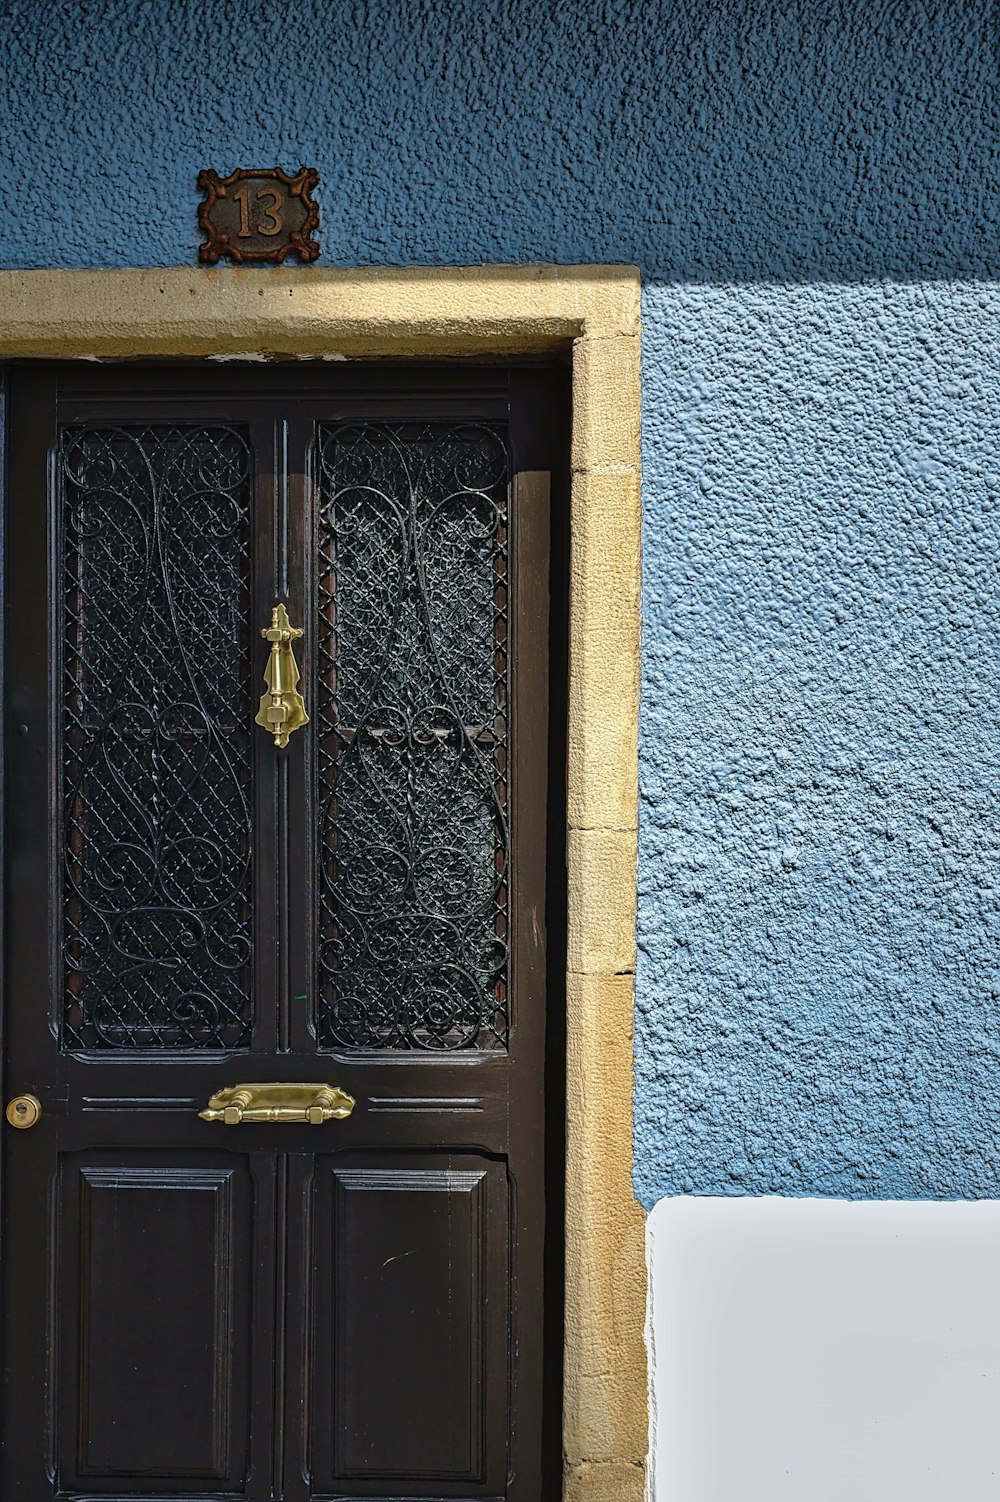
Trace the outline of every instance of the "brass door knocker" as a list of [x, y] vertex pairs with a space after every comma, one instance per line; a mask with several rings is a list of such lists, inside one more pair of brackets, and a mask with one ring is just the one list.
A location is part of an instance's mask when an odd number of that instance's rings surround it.
[[293, 641], [303, 636], [303, 629], [292, 627], [284, 603], [273, 606], [270, 627], [261, 629], [261, 636], [271, 643], [271, 650], [264, 676], [269, 690], [261, 698], [255, 723], [273, 734], [275, 747], [286, 747], [291, 733], [309, 722], [302, 696], [296, 688], [300, 676], [292, 646]]

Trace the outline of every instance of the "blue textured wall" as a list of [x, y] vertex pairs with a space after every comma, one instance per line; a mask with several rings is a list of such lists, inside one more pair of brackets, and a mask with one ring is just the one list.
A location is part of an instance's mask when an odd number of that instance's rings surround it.
[[996, 13], [989, 0], [796, 0], [300, 0], [4, 0], [0, 88], [0, 174], [7, 187], [0, 253], [2, 265], [165, 265], [192, 262], [196, 244], [194, 179], [202, 166], [315, 164], [321, 171], [325, 261], [342, 264], [534, 260], [635, 262], [657, 279], [995, 275], [1000, 264], [995, 197], [998, 179]]
[[997, 687], [1000, 680], [1000, 286], [939, 284], [686, 288], [649, 298], [646, 387], [646, 560], [637, 1185], [648, 1202], [667, 1192], [843, 1194], [859, 1196], [994, 1195], [1000, 1191], [1000, 911]]
[[319, 166], [326, 264], [637, 260], [645, 275], [644, 437], [646, 591], [636, 1177], [644, 1200], [682, 1191], [906, 1196], [1000, 1194], [1000, 978], [997, 963], [997, 492], [1000, 485], [1000, 264], [997, 25], [991, 0], [920, 4], [918, 0], [706, 0], [673, 4], [642, 0], [376, 0], [353, 4], [204, 0], [9, 0], [3, 10], [0, 164], [6, 194], [0, 266], [192, 263], [197, 169], [264, 163]]

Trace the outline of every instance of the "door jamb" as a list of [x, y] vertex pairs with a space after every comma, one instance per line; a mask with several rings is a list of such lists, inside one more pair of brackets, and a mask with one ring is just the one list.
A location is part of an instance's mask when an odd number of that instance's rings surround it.
[[0, 272], [0, 359], [87, 359], [185, 356], [225, 359], [497, 356], [572, 350], [572, 413], [567, 757], [566, 1282], [563, 1433], [565, 1502], [638, 1502], [644, 1494], [647, 1444], [645, 1216], [631, 1189], [637, 812], [637, 738], [640, 629], [640, 286], [638, 270], [629, 266], [350, 269], [199, 269]]

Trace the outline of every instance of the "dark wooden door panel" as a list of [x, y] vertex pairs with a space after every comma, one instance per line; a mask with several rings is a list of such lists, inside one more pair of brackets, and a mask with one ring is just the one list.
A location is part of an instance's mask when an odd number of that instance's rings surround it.
[[144, 1490], [169, 1484], [191, 1490], [194, 1481], [223, 1483], [228, 1491], [240, 1493], [246, 1479], [251, 1318], [252, 1199], [247, 1161], [234, 1159], [170, 1164], [141, 1154], [104, 1154], [69, 1155], [60, 1166], [57, 1255], [59, 1298], [56, 1317], [64, 1346], [58, 1422], [62, 1476], [92, 1487], [96, 1479]]
[[315, 1176], [313, 1436], [315, 1478], [329, 1490], [349, 1495], [472, 1495], [500, 1489], [504, 1464], [505, 1380], [507, 1304], [508, 1256], [506, 1173], [502, 1164], [471, 1157], [421, 1157], [346, 1166], [320, 1158]]
[[[547, 927], [551, 908], [546, 856], [554, 816], [546, 779], [561, 766], [547, 739], [550, 503], [566, 493], [562, 374], [539, 367], [217, 369], [22, 367], [10, 373], [7, 565], [5, 1094], [36, 1093], [43, 1117], [29, 1133], [4, 1128], [2, 1502], [346, 1502], [350, 1499], [547, 1502], [559, 1472], [557, 1378], [546, 1388], [545, 1335], [559, 1337], [557, 1255], [545, 1263]], [[226, 1125], [197, 1115], [220, 1088], [269, 1081], [329, 1083], [350, 1092], [357, 1106], [343, 1121]], [[282, 750], [253, 722], [269, 648], [259, 637], [278, 601], [305, 633], [295, 641], [309, 721]], [[547, 1448], [541, 1415], [555, 1393]]]

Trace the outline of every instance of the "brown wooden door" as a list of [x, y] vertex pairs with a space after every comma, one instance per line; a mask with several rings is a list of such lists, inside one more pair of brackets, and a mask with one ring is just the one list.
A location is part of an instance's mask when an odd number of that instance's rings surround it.
[[[546, 1079], [546, 927], [554, 893], [548, 716], [550, 504], [565, 486], [561, 373], [547, 369], [123, 367], [16, 367], [8, 375], [5, 1101], [29, 1093], [42, 1104], [37, 1126], [3, 1129], [3, 1498], [82, 1499], [544, 1498], [555, 1494], [557, 1286], [553, 1203], [546, 1256]], [[273, 1082], [339, 1087], [357, 1103], [344, 1119], [229, 1122], [198, 1116], [218, 1090]], [[270, 646], [260, 636], [278, 602], [304, 634], [295, 644], [308, 722], [282, 748], [255, 722]]]

